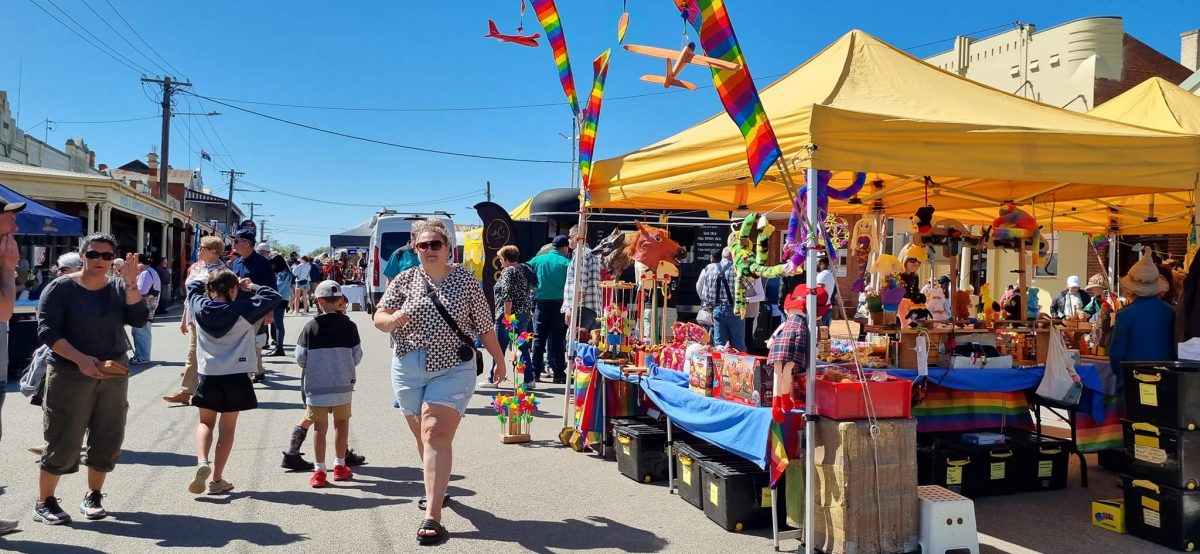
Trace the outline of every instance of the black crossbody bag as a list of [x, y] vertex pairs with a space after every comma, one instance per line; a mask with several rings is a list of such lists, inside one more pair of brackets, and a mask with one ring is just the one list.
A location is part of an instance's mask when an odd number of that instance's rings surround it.
[[462, 342], [458, 349], [458, 354], [460, 361], [466, 362], [474, 358], [477, 377], [483, 373], [483, 362], [481, 353], [474, 345], [476, 344], [459, 327], [437, 295], [431, 284], [427, 280], [426, 287], [428, 296], [443, 319], [457, 335]]

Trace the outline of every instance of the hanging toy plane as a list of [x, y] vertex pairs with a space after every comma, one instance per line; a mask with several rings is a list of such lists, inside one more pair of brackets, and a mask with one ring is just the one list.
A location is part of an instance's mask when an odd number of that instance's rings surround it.
[[652, 75], [644, 75], [639, 79], [643, 81], [662, 84], [665, 89], [674, 86], [696, 91], [696, 86], [691, 83], [677, 78], [683, 68], [689, 64], [723, 70], [734, 71], [740, 69], [740, 65], [722, 60], [695, 54], [695, 42], [689, 42], [682, 50], [678, 51], [655, 47], [639, 45], [623, 45], [626, 50], [636, 54], [666, 59], [666, 72], [664, 76]]
[[494, 38], [502, 42], [506, 42], [531, 47], [538, 47], [539, 45], [536, 39], [540, 38], [540, 33], [535, 33], [531, 35], [511, 34], [504, 34], [500, 33], [494, 21], [489, 20], [489, 33], [483, 37], [488, 38]]

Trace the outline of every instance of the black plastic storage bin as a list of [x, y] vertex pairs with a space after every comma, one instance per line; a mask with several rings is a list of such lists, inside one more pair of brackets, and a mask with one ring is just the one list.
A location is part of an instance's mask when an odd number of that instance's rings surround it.
[[618, 469], [622, 474], [636, 481], [647, 483], [667, 478], [667, 461], [666, 448], [667, 434], [665, 429], [645, 423], [628, 423], [630, 424], [614, 425], [613, 433]]
[[700, 465], [703, 461], [712, 459], [719, 460], [732, 460], [734, 456], [721, 448], [699, 439], [674, 441], [673, 456], [671, 462], [675, 466], [676, 485], [679, 496], [689, 503], [700, 509], [704, 509], [704, 501], [702, 492], [702, 473]]
[[969, 454], [971, 462], [963, 467], [963, 486], [960, 494], [970, 497], [1007, 494], [1018, 492], [1021, 486], [1021, 468], [1028, 450], [1024, 445], [1011, 442], [995, 445], [975, 445], [947, 441], [940, 444], [947, 448]]
[[[702, 478], [701, 489], [703, 497], [703, 509], [706, 516], [726, 530], [738, 532], [770, 525], [770, 507], [769, 472], [748, 461], [740, 458], [710, 459], [700, 462]], [[785, 487], [779, 486], [778, 501], [782, 507], [786, 505], [783, 495]]]
[[1145, 480], [1137, 479], [1128, 475], [1122, 475], [1126, 525], [1128, 534], [1178, 550], [1193, 551], [1200, 543], [1200, 491], [1186, 491]]
[[1021, 430], [1010, 429], [1005, 431], [1006, 439], [1011, 444], [1018, 445], [1018, 470], [1020, 474], [1021, 491], [1059, 490], [1066, 487], [1068, 476], [1069, 460], [1072, 450], [1072, 443], [1068, 440]]
[[1187, 431], [1165, 427], [1159, 427], [1149, 423], [1132, 421], [1128, 419], [1122, 419], [1124, 441], [1129, 473], [1156, 483], [1188, 490], [1194, 490], [1200, 487], [1200, 431]]
[[943, 447], [939, 445], [920, 445], [917, 450], [918, 472], [918, 485], [934, 485], [941, 486], [959, 494], [964, 494], [964, 483], [967, 476], [965, 468], [972, 462], [970, 454], [957, 450]]
[[1188, 430], [1198, 430], [1200, 423], [1200, 362], [1176, 361], [1172, 362], [1121, 362], [1124, 379], [1124, 398], [1127, 418], [1132, 421], [1145, 422], [1164, 427]]

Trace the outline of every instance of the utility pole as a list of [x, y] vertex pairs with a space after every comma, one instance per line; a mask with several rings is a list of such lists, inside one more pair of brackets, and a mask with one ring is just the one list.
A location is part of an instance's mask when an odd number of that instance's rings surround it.
[[233, 229], [232, 221], [233, 203], [232, 199], [234, 191], [234, 185], [236, 177], [242, 176], [246, 173], [230, 169], [226, 171], [219, 171], [223, 174], [228, 174], [229, 178], [229, 189], [227, 198], [226, 229], [226, 234], [231, 236]]
[[160, 184], [160, 200], [166, 203], [168, 196], [169, 157], [169, 148], [172, 94], [179, 88], [193, 86], [189, 81], [175, 81], [169, 76], [165, 76], [161, 79], [142, 78], [141, 81], [158, 84], [162, 86], [162, 98], [161, 102], [162, 112], [161, 135], [161, 156], [159, 180]]
[[268, 219], [264, 218], [260, 220], [259, 229], [259, 234], [260, 242], [268, 242], [267, 237], [267, 233], [266, 228], [267, 220]]
[[492, 202], [492, 197], [490, 181], [487, 181], [485, 187], [485, 198], [487, 202]]
[[262, 203], [248, 202], [246, 204], [249, 208], [248, 220], [255, 220], [255, 207], [264, 205]]

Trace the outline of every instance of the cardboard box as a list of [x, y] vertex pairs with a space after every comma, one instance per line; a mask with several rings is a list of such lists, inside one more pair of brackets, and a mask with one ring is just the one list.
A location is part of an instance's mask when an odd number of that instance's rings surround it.
[[687, 371], [689, 375], [689, 389], [703, 396], [712, 396], [714, 379], [713, 360], [710, 354], [706, 353], [694, 353], [687, 358]]
[[[814, 526], [816, 548], [830, 554], [849, 554], [867, 552], [908, 552], [917, 550], [919, 526], [917, 490], [916, 421], [912, 419], [878, 419], [880, 433], [876, 447], [872, 448], [869, 421], [836, 421], [823, 418], [818, 420], [815, 436], [816, 505]], [[789, 501], [788, 521], [802, 524], [802, 510], [797, 514]], [[792, 487], [793, 474], [789, 473], [787, 479], [789, 500], [796, 491]], [[803, 467], [803, 462], [794, 461], [787, 470], [792, 472], [792, 466]], [[877, 474], [873, 463], [877, 452], [879, 463]]]
[[1092, 525], [1117, 533], [1126, 534], [1126, 528], [1124, 510], [1124, 499], [1121, 498], [1106, 500], [1097, 500], [1092, 502]]
[[773, 398], [773, 370], [768, 368], [765, 357], [746, 354], [723, 353], [719, 377], [722, 398], [743, 404], [757, 407], [770, 405]]

